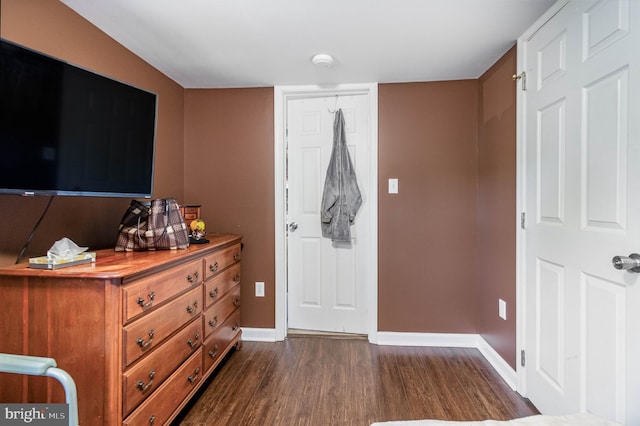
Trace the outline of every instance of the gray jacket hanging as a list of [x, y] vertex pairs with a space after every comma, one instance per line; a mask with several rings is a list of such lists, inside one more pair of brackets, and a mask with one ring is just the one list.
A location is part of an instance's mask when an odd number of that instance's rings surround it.
[[334, 129], [333, 146], [325, 182], [321, 207], [321, 224], [323, 237], [331, 238], [333, 242], [351, 242], [350, 227], [353, 223], [358, 210], [362, 203], [361, 194], [357, 184], [356, 175], [346, 144], [346, 138], [344, 126], [344, 118], [341, 108], [336, 113], [333, 129]]

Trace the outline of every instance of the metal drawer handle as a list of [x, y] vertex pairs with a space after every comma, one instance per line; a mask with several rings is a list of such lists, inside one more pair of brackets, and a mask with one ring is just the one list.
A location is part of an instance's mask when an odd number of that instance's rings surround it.
[[155, 375], [155, 371], [151, 370], [149, 374], [150, 381], [145, 385], [144, 381], [139, 380], [136, 385], [137, 389], [138, 389], [143, 393], [147, 391], [149, 387], [153, 386], [153, 379]]
[[193, 383], [198, 380], [198, 375], [200, 371], [199, 367], [198, 367], [194, 370], [194, 374], [192, 376], [188, 376], [187, 380], [191, 383]]
[[233, 255], [233, 259], [236, 261], [239, 261], [241, 259], [241, 255], [238, 253], [237, 253]]
[[236, 274], [233, 278], [232, 280], [235, 282], [239, 282], [240, 280], [240, 274]]
[[192, 348], [198, 344], [199, 337], [199, 333], [196, 333], [194, 336], [194, 340], [188, 339], [187, 344]]
[[209, 294], [210, 297], [212, 298], [216, 298], [218, 294], [219, 291], [218, 288], [214, 288], [216, 289], [210, 291]]
[[217, 315], [211, 320], [209, 320], [208, 324], [213, 328], [217, 325], [218, 321]]
[[213, 272], [217, 272], [219, 265], [217, 261], [212, 265], [210, 263], [209, 268], [212, 273]]
[[153, 424], [155, 420], [155, 415], [151, 415], [149, 419], [149, 424]]
[[187, 276], [187, 280], [191, 283], [196, 282], [198, 281], [199, 275], [198, 271], [196, 271], [192, 274], [194, 275], [189, 275]]
[[217, 356], [218, 350], [219, 348], [217, 344], [215, 345], [214, 345], [213, 349], [208, 353], [211, 358], [215, 358], [216, 354]]
[[233, 327], [232, 325], [232, 330], [235, 331], [240, 327], [238, 322], [237, 321]]
[[149, 300], [149, 302], [145, 303], [145, 300], [139, 296], [136, 300], [137, 304], [138, 304], [144, 309], [150, 307], [153, 303], [155, 297], [155, 293], [153, 291], [148, 294]]
[[154, 329], [150, 329], [148, 334], [149, 338], [147, 342], [144, 341], [143, 338], [139, 337], [137, 338], [136, 342], [140, 347], [144, 349], [145, 348], [152, 344], [153, 340], [154, 333]]
[[196, 310], [198, 305], [197, 301], [194, 301], [194, 303], [186, 308], [187, 312], [190, 314], [191, 314]]
[[239, 297], [235, 297], [233, 301], [233, 305], [236, 307], [238, 307], [240, 304], [240, 299]]

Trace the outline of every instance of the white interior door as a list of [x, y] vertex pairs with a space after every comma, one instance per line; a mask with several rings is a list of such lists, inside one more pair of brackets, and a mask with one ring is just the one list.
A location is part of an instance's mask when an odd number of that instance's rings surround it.
[[[289, 100], [287, 104], [288, 214], [289, 231], [287, 236], [288, 252], [288, 328], [298, 329], [368, 334], [367, 263], [367, 249], [369, 242], [369, 197], [365, 190], [369, 187], [369, 115], [368, 94], [315, 97]], [[334, 112], [337, 106], [344, 112], [347, 144], [356, 172], [363, 201], [351, 231], [352, 244], [337, 245], [321, 235], [320, 209], [325, 178], [333, 143]]]
[[526, 41], [524, 54], [527, 88], [524, 93], [526, 226], [525, 237], [525, 306], [526, 394], [543, 414], [555, 414], [585, 411], [626, 424], [640, 424], [640, 345], [640, 275], [614, 269], [611, 262], [612, 256], [640, 252], [640, 55], [640, 2], [624, 0], [570, 1]]

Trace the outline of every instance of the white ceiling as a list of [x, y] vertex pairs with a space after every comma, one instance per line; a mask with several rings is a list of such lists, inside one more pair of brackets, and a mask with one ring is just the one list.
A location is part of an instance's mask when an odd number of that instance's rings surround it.
[[[381, 82], [414, 82], [478, 78], [515, 43], [516, 39], [548, 9], [554, 0], [60, 0], [126, 47], [185, 88], [212, 88]], [[311, 57], [317, 53], [329, 53], [335, 58], [334, 66], [328, 68], [311, 65]]]

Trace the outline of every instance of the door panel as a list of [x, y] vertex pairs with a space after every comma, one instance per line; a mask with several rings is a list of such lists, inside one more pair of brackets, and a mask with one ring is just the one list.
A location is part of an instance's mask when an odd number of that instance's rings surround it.
[[536, 368], [544, 381], [557, 392], [561, 393], [565, 390], [564, 359], [565, 359], [563, 342], [565, 341], [564, 312], [564, 294], [565, 290], [564, 267], [538, 259], [537, 264], [538, 270], [536, 275], [539, 279], [536, 283], [536, 307], [545, 309], [544, 313], [536, 312], [538, 334], [536, 338], [537, 353], [535, 358], [537, 362]]
[[[582, 283], [585, 300], [582, 315], [585, 320], [583, 346], [582, 351], [585, 356], [584, 374], [585, 386], [585, 405], [592, 413], [611, 413], [623, 419], [625, 403], [625, 343], [626, 335], [625, 288], [618, 283], [605, 280], [599, 277], [583, 274]], [[602, 394], [603, 390], [612, 393], [605, 398]], [[602, 352], [602, 347], [610, 349]]]
[[626, 221], [627, 168], [626, 163], [628, 156], [626, 139], [628, 108], [627, 102], [628, 84], [628, 74], [626, 68], [603, 77], [585, 87], [583, 93], [583, 107], [585, 112], [584, 161], [585, 170], [582, 177], [583, 205], [582, 216], [587, 227], [615, 229], [624, 230]]
[[538, 144], [539, 169], [537, 174], [539, 181], [537, 186], [539, 190], [538, 199], [538, 221], [550, 224], [563, 224], [565, 199], [564, 185], [565, 175], [565, 115], [566, 107], [564, 99], [552, 104], [541, 109], [538, 119], [540, 138]]
[[525, 69], [530, 86], [523, 96], [525, 104], [525, 189], [528, 218], [525, 240], [525, 299], [526, 394], [543, 414], [558, 414], [586, 411], [623, 423], [640, 425], [640, 408], [636, 402], [640, 389], [639, 370], [632, 362], [640, 358], [638, 314], [631, 307], [640, 305], [640, 285], [638, 274], [615, 270], [611, 264], [611, 257], [640, 251], [640, 202], [640, 124], [640, 56], [636, 53], [640, 40], [640, 3], [626, 0], [571, 1], [525, 42]]
[[[366, 260], [369, 237], [368, 232], [369, 228], [368, 198], [365, 189], [369, 187], [368, 177], [369, 139], [368, 95], [352, 95], [328, 96], [289, 100], [287, 107], [288, 139], [287, 149], [288, 155], [288, 223], [297, 223], [297, 229], [289, 231], [287, 238], [288, 246], [288, 328], [336, 332], [368, 333], [367, 318], [367, 303]], [[359, 186], [362, 193], [363, 203], [351, 229], [352, 244], [334, 244], [321, 236], [320, 211], [324, 182], [333, 144], [333, 125], [336, 103], [343, 109], [347, 144], [356, 172]]]

